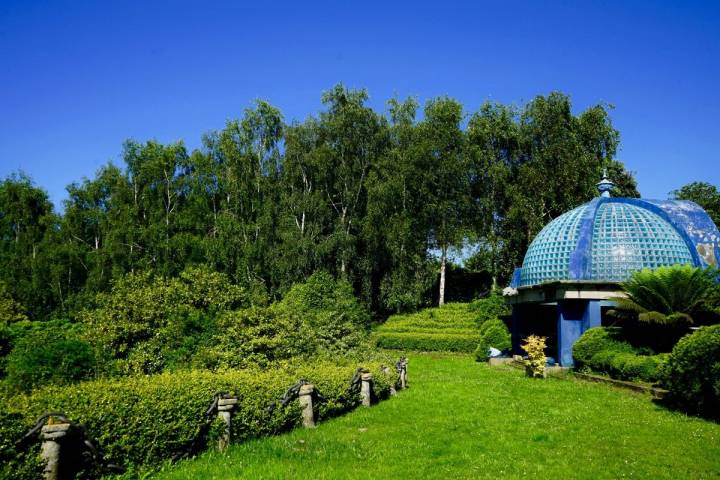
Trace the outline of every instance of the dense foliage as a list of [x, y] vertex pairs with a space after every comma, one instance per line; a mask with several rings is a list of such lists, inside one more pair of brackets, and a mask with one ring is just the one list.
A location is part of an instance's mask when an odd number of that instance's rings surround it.
[[[0, 477], [11, 479], [36, 479], [41, 468], [37, 461], [39, 446], [37, 442], [19, 450], [14, 445], [34, 423], [36, 417], [47, 411], [61, 411], [76, 423], [82, 423], [104, 453], [106, 461], [134, 470], [155, 466], [185, 452], [197, 437], [195, 449], [201, 449], [213, 438], [213, 425], [209, 431], [202, 430], [206, 420], [205, 412], [215, 393], [221, 391], [230, 392], [240, 397], [232, 425], [232, 434], [235, 441], [278, 432], [296, 424], [299, 418], [297, 402], [268, 411], [269, 404], [279, 399], [287, 388], [301, 378], [310, 380], [327, 401], [318, 404], [317, 411], [321, 418], [337, 414], [359, 404], [359, 392], [349, 388], [357, 363], [337, 361], [332, 363], [317, 363], [271, 370], [234, 370], [214, 373], [197, 371], [168, 373], [154, 376], [135, 376], [126, 378], [85, 382], [76, 385], [47, 387], [26, 395], [3, 399], [0, 408]], [[361, 364], [373, 373], [373, 394], [378, 398], [387, 397], [391, 383], [398, 381], [395, 372], [385, 375], [377, 361]], [[90, 478], [99, 475], [98, 466], [88, 463], [80, 478]]]
[[636, 348], [626, 341], [619, 328], [597, 327], [588, 330], [573, 344], [573, 355], [575, 363], [575, 367], [582, 370], [586, 368], [598, 373], [607, 374], [614, 378], [625, 380], [640, 380], [650, 382], [656, 382], [660, 377], [660, 371], [667, 358], [666, 354], [653, 355], [649, 350]]
[[511, 310], [502, 295], [498, 291], [492, 290], [488, 296], [480, 300], [474, 302], [470, 305], [470, 309], [477, 315], [476, 319], [478, 327], [480, 327], [488, 321], [498, 319], [510, 315]]
[[720, 325], [713, 325], [700, 328], [690, 335], [686, 336], [680, 340], [671, 353], [667, 362], [662, 370], [662, 383], [670, 392], [669, 401], [686, 411], [720, 418]]
[[712, 302], [717, 286], [716, 280], [718, 272], [711, 269], [705, 270], [688, 265], [662, 266], [654, 270], [646, 269], [633, 273], [629, 280], [622, 284], [623, 290], [627, 297], [616, 299], [618, 311], [636, 314], [639, 321], [661, 325], [692, 324], [706, 316], [717, 314], [716, 307]]
[[477, 361], [485, 361], [489, 357], [489, 348], [494, 348], [502, 352], [509, 350], [512, 346], [510, 333], [505, 323], [501, 320], [496, 318], [485, 321], [479, 328], [480, 340], [475, 350], [474, 354]]
[[7, 358], [7, 384], [10, 388], [18, 390], [30, 390], [40, 385], [48, 383], [62, 384], [89, 378], [94, 374], [95, 363], [93, 350], [89, 344], [81, 339], [73, 325], [55, 321], [50, 321], [33, 328], [19, 339], [11, 353]]
[[104, 165], [94, 177], [70, 184], [61, 215], [54, 210], [46, 193], [21, 174], [0, 181], [0, 266], [10, 297], [19, 303], [33, 320], [73, 315], [99, 292], [108, 292], [124, 274], [151, 271], [158, 277], [173, 278], [193, 265], [203, 264], [226, 276], [250, 296], [266, 292], [274, 300], [319, 269], [348, 282], [372, 312], [407, 311], [430, 303], [439, 288], [438, 274], [449, 261], [449, 250], [469, 240], [480, 246], [472, 269], [484, 271], [498, 284], [503, 284], [520, 261], [529, 241], [549, 220], [596, 195], [594, 185], [606, 166], [617, 185], [617, 195], [637, 196], [634, 179], [615, 158], [619, 137], [610, 120], [607, 106], [597, 105], [574, 115], [569, 97], [559, 93], [538, 97], [519, 108], [489, 102], [469, 113], [457, 101], [444, 97], [429, 100], [421, 112], [415, 99], [389, 101], [386, 115], [368, 107], [368, 93], [339, 85], [322, 94], [322, 112], [300, 123], [286, 124], [280, 111], [262, 100], [220, 130], [203, 136], [202, 148], [190, 152], [182, 143], [126, 142], [122, 153], [123, 165]]
[[686, 265], [663, 266], [654, 270], [647, 269], [635, 272], [622, 286], [626, 298], [616, 298], [617, 307], [608, 312], [616, 317], [630, 339], [659, 352], [669, 352], [681, 337], [687, 333], [690, 325], [699, 325], [716, 323], [720, 318], [720, 288], [717, 283], [718, 271], [712, 268], [704, 269]]

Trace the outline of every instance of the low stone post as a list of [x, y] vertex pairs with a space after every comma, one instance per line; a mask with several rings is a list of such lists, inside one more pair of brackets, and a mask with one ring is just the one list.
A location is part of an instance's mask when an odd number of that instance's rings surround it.
[[220, 450], [224, 450], [229, 446], [231, 438], [231, 422], [232, 412], [239, 401], [237, 398], [232, 397], [230, 398], [218, 398], [218, 417], [223, 421], [225, 428], [223, 433], [218, 442], [218, 447]]
[[372, 390], [371, 386], [372, 380], [372, 373], [363, 373], [361, 377], [361, 395], [362, 405], [368, 407], [371, 405], [371, 394]]
[[68, 423], [44, 425], [41, 429], [41, 456], [45, 464], [44, 471], [44, 478], [47, 480], [59, 480], [61, 473], [61, 440], [68, 435], [71, 425]]
[[[390, 395], [394, 397], [397, 393], [396, 387], [395, 383], [391, 383], [390, 388]], [[389, 375], [390, 373], [390, 368], [383, 365], [382, 369], [383, 373]]]
[[407, 358], [403, 357], [400, 357], [400, 361], [397, 364], [397, 371], [400, 376], [400, 388], [404, 389], [407, 388]]
[[313, 428], [316, 426], [314, 417], [312, 396], [314, 391], [314, 386], [311, 384], [306, 384], [301, 386], [299, 390], [298, 399], [302, 412], [303, 427], [308, 428]]

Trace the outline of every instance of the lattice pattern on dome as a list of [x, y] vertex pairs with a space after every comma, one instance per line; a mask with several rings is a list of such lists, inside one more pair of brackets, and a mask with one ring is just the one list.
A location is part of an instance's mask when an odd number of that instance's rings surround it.
[[632, 272], [646, 268], [654, 269], [660, 266], [692, 263], [692, 256], [682, 237], [669, 223], [653, 212], [633, 205], [613, 202], [600, 205], [594, 219], [592, 245], [592, 278], [596, 280], [615, 281], [625, 281]]
[[544, 227], [531, 243], [526, 254], [522, 267], [520, 281], [520, 286], [532, 285], [553, 280], [569, 280], [569, 259], [578, 242], [578, 235], [582, 217], [588, 205], [583, 205], [561, 215]]

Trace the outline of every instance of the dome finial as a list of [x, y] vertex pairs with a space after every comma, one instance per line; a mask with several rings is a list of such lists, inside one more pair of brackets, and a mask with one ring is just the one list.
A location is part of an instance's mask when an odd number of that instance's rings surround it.
[[602, 197], [607, 198], [611, 196], [610, 193], [611, 189], [614, 187], [614, 183], [608, 179], [607, 175], [607, 171], [606, 167], [603, 171], [603, 177], [601, 181], [597, 183], [597, 187]]

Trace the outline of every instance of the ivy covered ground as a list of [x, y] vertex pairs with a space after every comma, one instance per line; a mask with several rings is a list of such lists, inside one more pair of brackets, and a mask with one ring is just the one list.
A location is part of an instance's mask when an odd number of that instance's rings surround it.
[[251, 478], [256, 479], [299, 478], [333, 479], [340, 478], [580, 478], [716, 478], [720, 468], [720, 425], [662, 409], [645, 396], [613, 389], [608, 386], [564, 379], [533, 380], [525, 377], [521, 370], [476, 364], [468, 354], [412, 354], [409, 367], [410, 389], [369, 409], [358, 409], [344, 416], [321, 424], [314, 430], [297, 429], [285, 435], [260, 439], [233, 446], [225, 453], [210, 452], [196, 459], [169, 466], [154, 478], [161, 479]]

